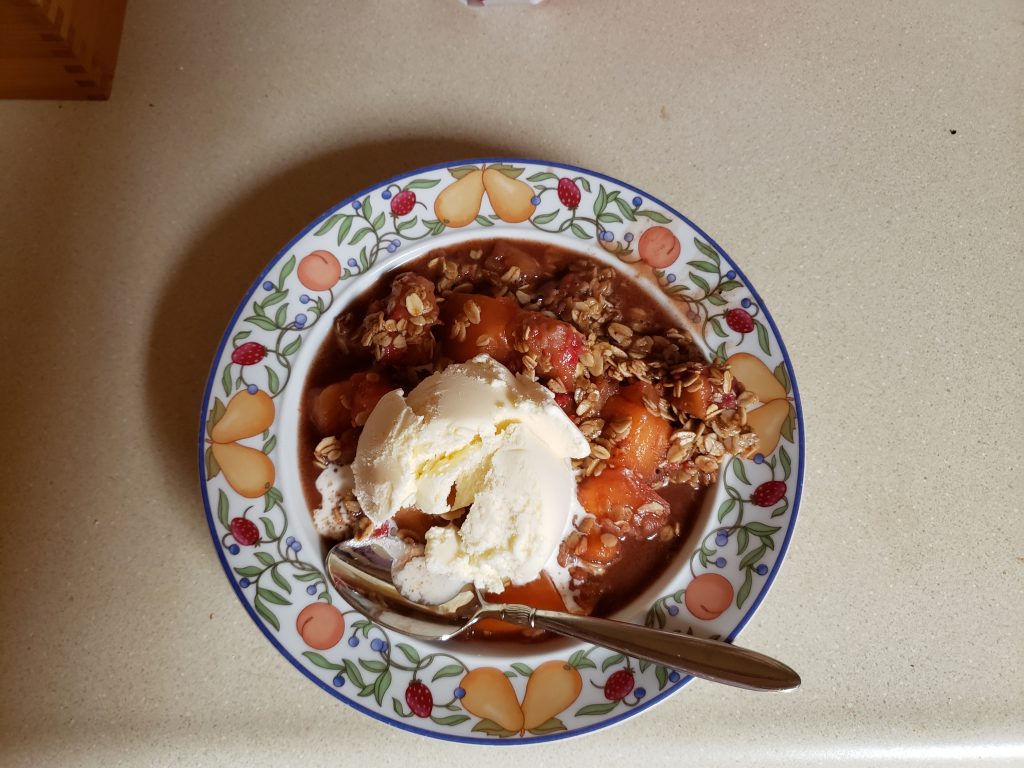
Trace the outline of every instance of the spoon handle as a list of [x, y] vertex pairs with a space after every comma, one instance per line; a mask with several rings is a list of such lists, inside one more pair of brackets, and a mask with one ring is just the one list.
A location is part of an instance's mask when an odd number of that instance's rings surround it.
[[788, 666], [763, 654], [726, 643], [611, 620], [536, 609], [517, 605], [503, 605], [500, 616], [507, 621], [527, 625], [583, 640], [620, 652], [631, 657], [649, 660], [700, 678], [752, 690], [779, 691], [797, 688], [801, 682], [799, 675]]

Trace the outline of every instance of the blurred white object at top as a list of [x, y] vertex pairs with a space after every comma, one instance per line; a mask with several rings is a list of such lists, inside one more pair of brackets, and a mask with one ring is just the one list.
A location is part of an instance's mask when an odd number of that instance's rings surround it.
[[495, 6], [518, 5], [538, 5], [546, 1], [544, 0], [461, 0], [462, 4], [472, 7], [486, 7]]

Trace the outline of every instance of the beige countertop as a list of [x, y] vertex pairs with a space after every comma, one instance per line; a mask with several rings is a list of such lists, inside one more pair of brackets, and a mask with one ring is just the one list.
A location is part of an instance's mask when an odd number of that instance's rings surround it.
[[468, 10], [452, 0], [293, 3], [132, 0], [109, 103], [0, 102], [0, 253], [6, 393], [2, 413], [2, 629], [0, 763], [6, 765], [395, 765], [480, 763], [483, 749], [430, 741], [383, 726], [335, 701], [304, 679], [260, 636], [227, 584], [207, 533], [193, 462], [198, 410], [210, 359], [234, 307], [259, 269], [316, 214], [365, 185], [408, 168], [455, 158], [507, 154], [572, 162], [625, 179], [674, 204], [705, 229], [738, 261], [771, 309], [793, 358], [803, 397], [808, 437], [806, 486], [796, 536], [772, 593], [743, 633], [743, 643], [794, 663], [805, 682], [796, 694], [765, 697], [697, 681], [659, 707], [610, 730], [529, 750], [489, 750], [488, 763], [698, 765], [945, 764], [977, 756], [996, 766], [1024, 762], [1024, 601], [1020, 457], [1024, 183], [1024, 6], [1019, 2], [716, 3], [553, 0], [539, 8]]

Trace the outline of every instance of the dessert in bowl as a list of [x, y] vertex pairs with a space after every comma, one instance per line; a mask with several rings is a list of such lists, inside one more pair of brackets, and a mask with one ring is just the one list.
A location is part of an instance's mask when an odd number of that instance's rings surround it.
[[792, 529], [802, 467], [802, 436], [792, 372], [766, 310], [743, 278], [711, 240], [674, 211], [624, 184], [591, 173], [546, 163], [482, 161], [419, 171], [383, 184], [336, 207], [285, 249], [258, 282], [224, 339], [204, 405], [204, 494], [221, 556], [246, 606], [281, 651], [324, 688], [377, 718], [443, 738], [517, 743], [580, 733], [640, 711], [686, 682], [676, 672], [575, 642], [541, 642], [497, 621], [480, 627], [469, 642], [434, 646], [393, 635], [351, 611], [325, 582], [320, 561], [327, 539], [376, 538], [398, 548], [398, 587], [415, 599], [439, 603], [469, 580], [500, 599], [619, 618], [721, 639], [735, 636], [766, 590]]

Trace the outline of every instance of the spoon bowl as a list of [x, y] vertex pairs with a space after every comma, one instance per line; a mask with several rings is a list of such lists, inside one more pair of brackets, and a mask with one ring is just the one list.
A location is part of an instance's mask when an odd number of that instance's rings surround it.
[[326, 570], [341, 596], [367, 618], [386, 628], [426, 641], [445, 642], [468, 630], [481, 619], [490, 618], [541, 629], [603, 646], [635, 658], [648, 660], [705, 679], [751, 690], [778, 691], [796, 689], [800, 684], [799, 675], [785, 664], [759, 653], [725, 643], [611, 620], [532, 608], [524, 605], [488, 603], [472, 585], [468, 585], [446, 603], [435, 606], [418, 603], [402, 596], [391, 579], [393, 557], [386, 545], [376, 542], [363, 543], [343, 542], [334, 546], [326, 556]]

